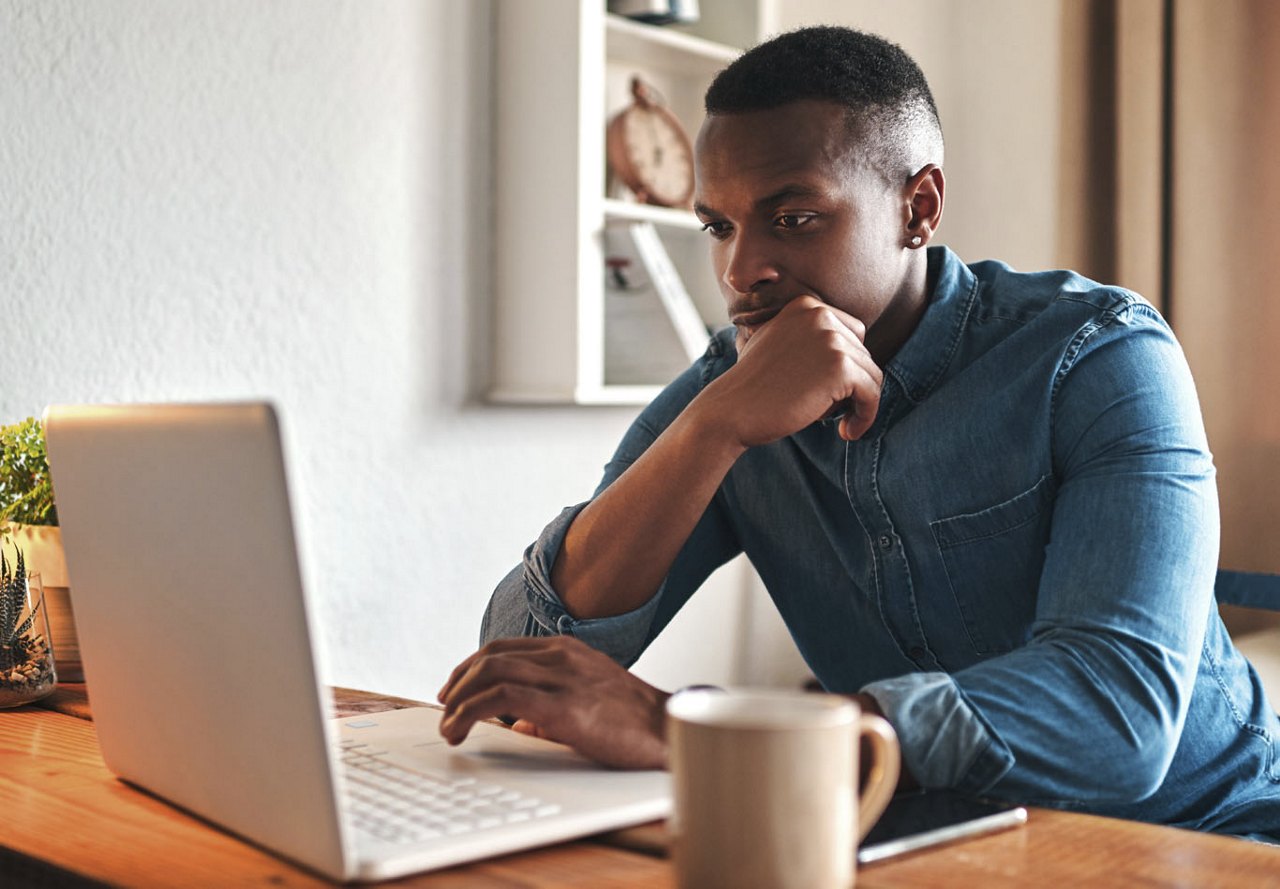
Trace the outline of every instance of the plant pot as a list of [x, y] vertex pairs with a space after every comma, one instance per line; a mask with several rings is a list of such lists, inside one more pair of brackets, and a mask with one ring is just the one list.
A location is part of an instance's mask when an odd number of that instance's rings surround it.
[[12, 626], [18, 630], [12, 637], [8, 636], [8, 625], [0, 636], [0, 709], [18, 706], [43, 698], [53, 692], [57, 683], [47, 617], [39, 575], [34, 574], [16, 581], [21, 585], [21, 606], [13, 617]]
[[53, 650], [56, 654], [59, 678], [66, 682], [82, 682], [84, 678], [70, 595], [68, 576], [60, 530], [57, 526], [40, 526], [8, 523], [8, 538], [23, 550], [28, 572], [39, 573], [44, 590], [44, 600]]

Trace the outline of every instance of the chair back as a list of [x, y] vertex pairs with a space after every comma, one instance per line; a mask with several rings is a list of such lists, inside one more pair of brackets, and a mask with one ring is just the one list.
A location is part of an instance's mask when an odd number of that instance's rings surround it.
[[1265, 573], [1236, 571], [1220, 569], [1217, 573], [1215, 584], [1215, 597], [1219, 603], [1244, 607], [1280, 611], [1280, 575]]

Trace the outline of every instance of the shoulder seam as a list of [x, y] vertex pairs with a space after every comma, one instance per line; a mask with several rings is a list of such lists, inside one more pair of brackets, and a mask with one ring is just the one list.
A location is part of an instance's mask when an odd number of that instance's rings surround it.
[[[1056, 371], [1051, 389], [1049, 421], [1051, 443], [1055, 440], [1054, 432], [1059, 395], [1064, 381], [1073, 368], [1091, 337], [1120, 320], [1122, 316], [1140, 313], [1155, 321], [1160, 317], [1152, 306], [1131, 291], [1112, 291], [1117, 296], [1111, 305], [1100, 307], [1091, 302], [1064, 295], [1059, 298], [1094, 307], [1099, 314], [1081, 325], [1069, 342]], [[1056, 464], [1056, 455], [1052, 455], [1052, 462]]]

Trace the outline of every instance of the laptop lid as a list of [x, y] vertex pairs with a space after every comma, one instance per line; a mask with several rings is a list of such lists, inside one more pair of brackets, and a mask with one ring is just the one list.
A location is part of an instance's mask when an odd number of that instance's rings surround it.
[[277, 416], [265, 403], [187, 406], [51, 406], [45, 413], [45, 430], [91, 707], [104, 761], [117, 776], [333, 878], [347, 878], [353, 856], [345, 854], [329, 752], [332, 728], [326, 716], [326, 692], [318, 681], [302, 574], [295, 543]]
[[[105, 762], [121, 778], [327, 876], [345, 880], [386, 879], [663, 817], [671, 810], [667, 773], [606, 770], [556, 744], [491, 725], [477, 725], [463, 746], [449, 749], [438, 733], [438, 710], [420, 708], [367, 718], [329, 720], [327, 691], [317, 679], [317, 654], [289, 500], [287, 475], [276, 413], [266, 404], [51, 406], [45, 413], [45, 430], [90, 701]], [[348, 828], [340, 816], [334, 748], [338, 738], [375, 740], [389, 760], [410, 771], [443, 773], [514, 790], [555, 810], [543, 817], [408, 846], [380, 842]]]

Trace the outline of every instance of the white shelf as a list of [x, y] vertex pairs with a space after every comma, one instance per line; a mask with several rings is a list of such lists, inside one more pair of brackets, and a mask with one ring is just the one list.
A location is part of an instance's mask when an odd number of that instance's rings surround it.
[[657, 225], [693, 231], [702, 231], [703, 223], [690, 211], [606, 198], [604, 202], [604, 212], [607, 222], [651, 222]]
[[638, 64], [689, 76], [711, 78], [741, 53], [740, 49], [713, 42], [699, 37], [635, 22], [611, 14], [606, 16], [606, 51], [609, 59]]
[[579, 390], [577, 403], [586, 405], [607, 406], [622, 406], [647, 404], [660, 393], [663, 387], [659, 385], [648, 386], [626, 385], [602, 385], [597, 388]]
[[[696, 216], [690, 212], [606, 198], [605, 131], [609, 117], [629, 101], [629, 77], [638, 73], [652, 84], [692, 135], [702, 120], [702, 94], [714, 75], [740, 54], [740, 49], [700, 37], [605, 14], [603, 0], [495, 0], [494, 64], [495, 106], [493, 333], [489, 401], [517, 404], [641, 405], [649, 401], [687, 365], [687, 350], [672, 324], [673, 349], [665, 339], [660, 316], [620, 309], [606, 285], [606, 252], [614, 249], [617, 224], [652, 222], [699, 315], [716, 327], [724, 323], [722, 304]], [[704, 11], [700, 34], [742, 33], [759, 22], [755, 0], [701, 0]], [[652, 348], [648, 368], [633, 364], [636, 342]], [[606, 327], [606, 317], [624, 320]]]
[[537, 406], [562, 405], [568, 403], [589, 406], [631, 406], [647, 404], [661, 392], [662, 386], [602, 385], [584, 386], [574, 391], [571, 398], [554, 394], [550, 395], [531, 392], [520, 388], [508, 390], [494, 388], [488, 394], [488, 401], [499, 404]]

